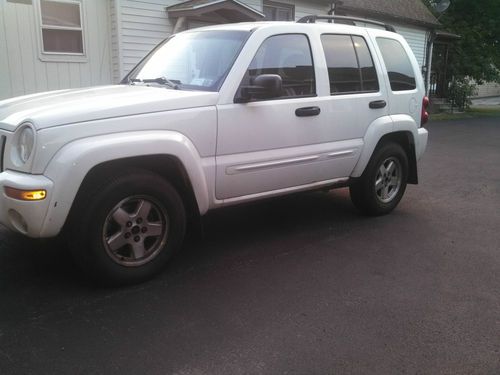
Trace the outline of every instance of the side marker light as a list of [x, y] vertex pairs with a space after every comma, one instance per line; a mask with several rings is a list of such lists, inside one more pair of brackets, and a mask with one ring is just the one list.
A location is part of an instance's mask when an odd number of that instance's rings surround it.
[[4, 186], [5, 193], [8, 197], [19, 200], [28, 201], [37, 201], [42, 200], [46, 198], [47, 194], [46, 190], [22, 190]]

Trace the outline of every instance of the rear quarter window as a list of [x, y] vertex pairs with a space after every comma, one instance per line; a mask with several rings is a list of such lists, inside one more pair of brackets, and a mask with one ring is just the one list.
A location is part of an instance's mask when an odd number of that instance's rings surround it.
[[381, 52], [387, 71], [392, 91], [403, 91], [416, 89], [416, 85], [415, 74], [409, 58], [405, 50], [399, 41], [387, 38], [377, 38], [377, 43]]

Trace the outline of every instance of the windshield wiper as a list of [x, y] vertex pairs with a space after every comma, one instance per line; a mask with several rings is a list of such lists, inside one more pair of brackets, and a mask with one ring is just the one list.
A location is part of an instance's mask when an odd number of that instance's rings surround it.
[[134, 78], [129, 80], [130, 83], [138, 82], [141, 83], [157, 83], [163, 85], [165, 85], [175, 90], [178, 90], [181, 83], [180, 81], [173, 81], [168, 79], [164, 77], [160, 77], [156, 78], [146, 79], [142, 79]]

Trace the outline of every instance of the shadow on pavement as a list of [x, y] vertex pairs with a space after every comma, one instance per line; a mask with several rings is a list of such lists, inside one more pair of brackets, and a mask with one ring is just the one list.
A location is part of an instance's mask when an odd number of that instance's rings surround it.
[[[333, 227], [340, 233], [350, 227], [352, 221], [364, 220], [351, 204], [347, 188], [327, 193], [320, 192], [299, 194], [241, 206], [216, 210], [204, 218], [204, 232], [202, 237], [192, 233], [186, 238], [183, 248], [171, 261], [165, 272], [159, 275], [160, 279], [169, 278], [169, 275], [180, 274], [187, 269], [191, 269], [208, 262], [212, 264], [222, 257], [246, 254], [251, 250], [255, 257], [259, 250], [247, 246], [248, 244], [263, 243], [270, 241], [286, 242], [290, 237], [324, 233], [329, 236]], [[0, 246], [0, 290], [13, 290], [22, 286], [31, 286], [41, 289], [56, 286], [63, 288], [94, 288], [74, 263], [63, 239], [30, 239], [0, 227], [0, 236], [2, 240]]]

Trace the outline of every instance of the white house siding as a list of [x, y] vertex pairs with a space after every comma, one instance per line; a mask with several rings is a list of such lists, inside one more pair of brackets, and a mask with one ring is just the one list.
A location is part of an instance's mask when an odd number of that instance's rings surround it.
[[41, 61], [39, 57], [39, 34], [35, 0], [30, 3], [0, 0], [0, 99], [37, 92], [66, 88], [72, 88], [111, 83], [111, 59], [109, 50], [109, 30], [108, 17], [109, 5], [107, 0], [84, 0], [83, 10], [87, 58], [86, 62], [51, 62]]

